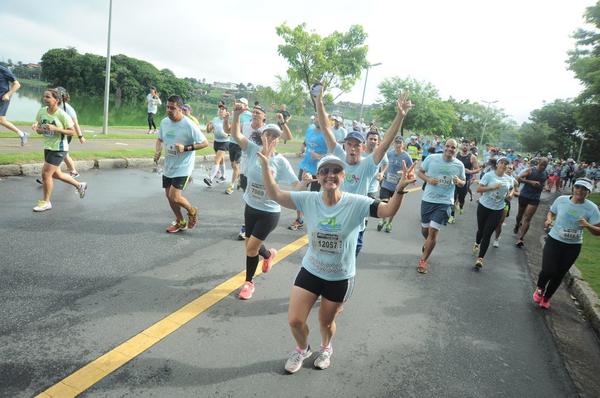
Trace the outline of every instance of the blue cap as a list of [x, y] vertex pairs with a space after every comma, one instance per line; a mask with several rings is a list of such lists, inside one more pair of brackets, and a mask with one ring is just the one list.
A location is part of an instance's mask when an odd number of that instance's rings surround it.
[[344, 141], [348, 141], [350, 139], [354, 139], [360, 142], [360, 143], [364, 143], [365, 142], [365, 138], [361, 132], [355, 130], [348, 133], [345, 138]]

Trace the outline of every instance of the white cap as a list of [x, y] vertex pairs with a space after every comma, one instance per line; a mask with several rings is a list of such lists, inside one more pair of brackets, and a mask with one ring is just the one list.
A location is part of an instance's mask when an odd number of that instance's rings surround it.
[[333, 164], [338, 165], [343, 168], [345, 168], [346, 164], [341, 159], [334, 155], [330, 154], [328, 154], [319, 160], [317, 167], [317, 171], [318, 170], [323, 166], [327, 164]]
[[262, 127], [257, 131], [261, 134], [263, 134], [263, 133], [268, 131], [276, 134], [281, 137], [282, 131], [277, 124], [276, 124], [270, 123], [272, 124], [267, 124]]
[[578, 178], [573, 185], [576, 186], [581, 186], [585, 188], [589, 191], [592, 192], [593, 188], [593, 185], [591, 180], [587, 178]]
[[245, 98], [241, 98], [237, 101], [244, 104], [247, 106], [248, 106], [248, 100]]

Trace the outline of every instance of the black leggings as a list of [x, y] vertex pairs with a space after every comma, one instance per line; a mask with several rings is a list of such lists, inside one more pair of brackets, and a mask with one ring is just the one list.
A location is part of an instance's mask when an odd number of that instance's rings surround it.
[[148, 124], [149, 129], [153, 129], [156, 130], [156, 126], [154, 120], [154, 114], [150, 112], [148, 112], [148, 118], [147, 116]]
[[[465, 208], [464, 207], [466, 195], [467, 195], [470, 181], [468, 179], [463, 187], [455, 186], [455, 196], [454, 194], [455, 202], [457, 198], [458, 200], [460, 208], [461, 209]], [[455, 211], [455, 207], [453, 206], [451, 211], [451, 215], [454, 216]]]
[[570, 268], [575, 262], [581, 250], [581, 244], [567, 244], [548, 236], [544, 245], [542, 261], [542, 268], [538, 277], [537, 287], [542, 291], [545, 298], [550, 299], [560, 285], [563, 278]]
[[477, 210], [477, 219], [478, 229], [476, 235], [476, 243], [480, 245], [479, 253], [478, 257], [483, 258], [485, 255], [489, 246], [490, 240], [493, 233], [500, 222], [504, 211], [504, 209], [498, 210], [493, 210], [486, 207], [479, 203]]

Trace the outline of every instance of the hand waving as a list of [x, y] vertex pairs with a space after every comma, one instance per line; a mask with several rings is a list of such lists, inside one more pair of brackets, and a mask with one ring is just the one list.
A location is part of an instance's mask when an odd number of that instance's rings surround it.
[[396, 104], [398, 113], [403, 117], [405, 117], [413, 106], [412, 102], [408, 99], [410, 93], [407, 91], [405, 91], [400, 94]]

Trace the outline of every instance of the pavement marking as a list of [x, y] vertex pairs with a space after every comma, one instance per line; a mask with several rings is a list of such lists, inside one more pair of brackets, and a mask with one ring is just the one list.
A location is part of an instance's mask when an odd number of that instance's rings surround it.
[[[166, 337], [238, 289], [245, 282], [245, 270], [244, 270], [221, 284], [152, 325], [138, 334], [68, 376], [36, 396], [41, 398], [56, 397], [76, 397], [110, 374], [153, 346]], [[305, 235], [279, 250], [277, 257], [273, 262], [273, 266], [308, 243], [308, 237]], [[259, 266], [255, 276], [261, 275], [262, 271]]]

